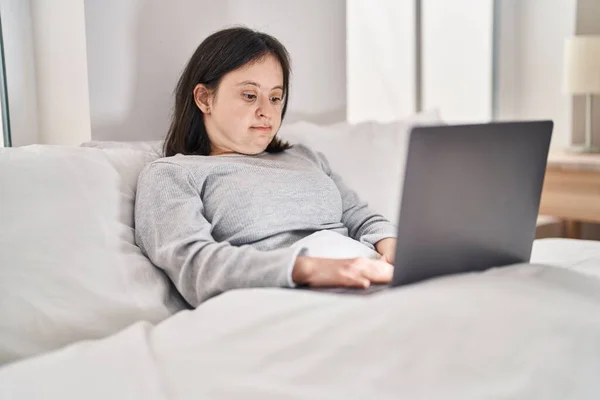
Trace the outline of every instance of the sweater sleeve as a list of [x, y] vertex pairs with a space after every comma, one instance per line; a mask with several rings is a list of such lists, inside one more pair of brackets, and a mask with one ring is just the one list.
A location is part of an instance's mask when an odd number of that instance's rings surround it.
[[203, 206], [198, 186], [186, 169], [179, 165], [166, 162], [155, 162], [146, 167], [139, 176], [135, 208], [135, 234], [137, 244], [154, 264], [165, 271], [187, 302], [194, 307], [198, 306], [201, 302], [227, 290], [254, 287], [294, 287], [291, 275], [296, 258], [303, 248], [287, 248], [268, 251], [261, 251], [247, 245], [238, 247], [225, 242], [218, 242], [211, 236], [211, 225], [203, 215]]
[[322, 153], [318, 152], [318, 154], [322, 167], [327, 174], [335, 183], [341, 195], [343, 209], [342, 218], [342, 222], [348, 230], [349, 236], [373, 248], [376, 243], [382, 239], [397, 236], [397, 230], [395, 226], [381, 215], [374, 212], [368, 208], [368, 204], [364, 201], [360, 199], [356, 192], [347, 186], [343, 181], [341, 177], [332, 170], [326, 158]]

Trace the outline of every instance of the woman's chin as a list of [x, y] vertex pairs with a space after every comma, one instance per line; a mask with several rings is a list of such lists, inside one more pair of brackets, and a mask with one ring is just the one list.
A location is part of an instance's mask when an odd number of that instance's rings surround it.
[[266, 145], [252, 145], [245, 148], [239, 150], [238, 153], [251, 156], [260, 154], [266, 150], [268, 144]]
[[249, 145], [247, 150], [250, 152], [248, 154], [252, 153], [252, 155], [256, 155], [261, 153], [265, 151], [268, 146], [271, 142], [272, 141], [272, 137], [264, 137], [266, 138], [261, 138], [257, 140], [254, 140], [252, 144]]

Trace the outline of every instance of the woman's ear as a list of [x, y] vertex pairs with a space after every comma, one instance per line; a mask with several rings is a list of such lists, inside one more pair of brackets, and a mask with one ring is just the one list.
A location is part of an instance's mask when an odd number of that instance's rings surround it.
[[200, 110], [205, 114], [210, 114], [212, 101], [211, 102], [211, 97], [212, 93], [204, 84], [199, 84], [194, 87], [193, 94], [195, 103]]

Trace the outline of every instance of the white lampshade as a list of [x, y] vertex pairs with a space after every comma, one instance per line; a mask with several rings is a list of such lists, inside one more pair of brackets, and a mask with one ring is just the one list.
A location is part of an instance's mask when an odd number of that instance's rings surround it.
[[565, 40], [563, 89], [565, 93], [573, 94], [600, 94], [600, 35], [584, 35], [569, 38]]

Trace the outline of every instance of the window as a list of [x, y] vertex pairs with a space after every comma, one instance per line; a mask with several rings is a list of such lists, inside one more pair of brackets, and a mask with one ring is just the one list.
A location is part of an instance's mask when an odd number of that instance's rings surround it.
[[4, 45], [2, 28], [1, 15], [0, 16], [0, 104], [1, 112], [0, 127], [2, 131], [2, 135], [0, 135], [0, 147], [11, 147], [10, 125], [9, 112], [5, 67]]
[[494, 0], [383, 0], [376, 2], [365, 0], [347, 1], [347, 120], [352, 123], [371, 121], [385, 122], [403, 118], [422, 110], [438, 110], [442, 119], [452, 123], [470, 121], [486, 122], [492, 119], [493, 94]]

